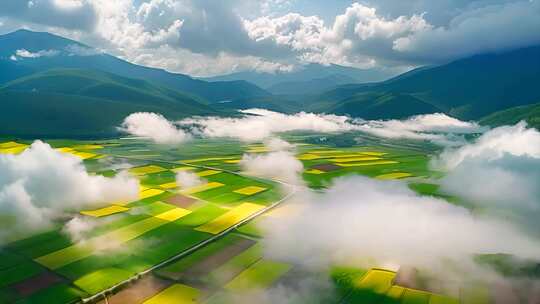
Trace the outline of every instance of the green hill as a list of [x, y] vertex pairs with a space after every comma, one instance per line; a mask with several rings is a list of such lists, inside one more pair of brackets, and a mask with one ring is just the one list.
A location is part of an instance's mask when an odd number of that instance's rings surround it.
[[[377, 100], [381, 94], [391, 94], [391, 96], [407, 96], [417, 99], [415, 114], [422, 114], [429, 110], [429, 106], [420, 106], [419, 101], [432, 106], [444, 112], [461, 119], [478, 119], [494, 112], [517, 106], [529, 104], [540, 100], [540, 91], [536, 88], [540, 80], [540, 46], [536, 46], [502, 53], [479, 55], [455, 61], [441, 66], [420, 68], [380, 83], [341, 86], [315, 97], [311, 101], [319, 111], [330, 112], [338, 105], [356, 96], [360, 96], [364, 100], [363, 94], [373, 93], [372, 107], [376, 107]], [[399, 109], [393, 109], [394, 113], [403, 111], [404, 115], [411, 112], [408, 103], [401, 104], [395, 100], [394, 104]], [[378, 114], [380, 118], [388, 118], [393, 116], [382, 108], [373, 112]], [[351, 114], [356, 113], [362, 114], [363, 110], [350, 105], [347, 109]], [[360, 106], [365, 105], [364, 101], [356, 104]]]
[[15, 62], [7, 60], [0, 60], [0, 84], [7, 82], [20, 77], [26, 76], [34, 72], [32, 69], [20, 65]]
[[349, 115], [355, 117], [361, 117], [365, 119], [378, 119], [382, 117], [389, 119], [393, 119], [411, 116], [416, 114], [441, 112], [441, 109], [408, 94], [396, 93], [371, 93], [362, 93], [355, 95], [340, 102], [336, 105], [329, 108], [328, 112], [343, 115]]
[[134, 112], [147, 111], [161, 113], [169, 118], [174, 119], [195, 115], [220, 115], [218, 111], [207, 105], [204, 100], [161, 86], [155, 85], [143, 80], [126, 78], [98, 71], [74, 69], [57, 69], [30, 75], [10, 82], [0, 87], [0, 128], [2, 135], [54, 137], [94, 137], [113, 136], [118, 134], [116, 128], [126, 116]]
[[540, 103], [516, 107], [493, 113], [481, 119], [480, 123], [484, 125], [495, 126], [514, 124], [519, 122], [523, 120], [527, 122], [530, 126], [534, 127], [540, 130]]
[[[34, 32], [26, 30], [20, 30], [4, 35], [0, 35], [0, 60], [9, 61], [12, 56], [16, 55], [17, 50], [26, 50], [33, 53], [37, 53], [41, 51], [53, 51], [55, 55], [32, 58], [19, 57], [16, 64], [38, 72], [58, 68], [70, 68], [98, 70], [130, 78], [147, 80], [177, 90], [199, 96], [213, 102], [237, 98], [269, 96], [268, 92], [246, 81], [230, 81], [208, 82], [192, 78], [186, 75], [168, 72], [164, 70], [137, 65], [107, 54], [78, 42], [45, 32]], [[21, 76], [4, 73], [5, 81], [13, 80]]]

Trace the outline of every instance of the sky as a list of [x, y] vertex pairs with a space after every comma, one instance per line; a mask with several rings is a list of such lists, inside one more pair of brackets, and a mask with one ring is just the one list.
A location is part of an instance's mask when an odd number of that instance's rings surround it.
[[345, 1], [340, 0], [94, 0], [2, 0], [0, 6], [0, 35], [21, 28], [51, 32], [77, 40], [132, 62], [196, 76], [209, 76], [249, 70], [274, 73], [292, 71], [307, 63], [336, 64], [366, 69], [372, 68], [404, 71], [419, 66], [437, 64], [480, 53], [504, 51], [540, 43], [540, 4], [538, 0], [412, 0], [408, 1], [382, 0]]

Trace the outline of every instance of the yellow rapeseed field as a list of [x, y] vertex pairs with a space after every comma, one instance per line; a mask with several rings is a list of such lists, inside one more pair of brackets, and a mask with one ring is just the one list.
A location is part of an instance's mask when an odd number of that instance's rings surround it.
[[244, 203], [234, 208], [224, 214], [209, 222], [196, 228], [196, 230], [213, 234], [217, 234], [229, 228], [245, 219], [266, 207], [257, 204], [249, 203]]

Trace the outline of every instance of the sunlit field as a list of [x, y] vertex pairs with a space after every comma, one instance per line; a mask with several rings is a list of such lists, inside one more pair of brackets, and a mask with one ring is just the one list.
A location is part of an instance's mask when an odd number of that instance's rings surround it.
[[[265, 220], [301, 212], [288, 199], [301, 185], [276, 179], [256, 177], [242, 170], [241, 161], [244, 153], [263, 154], [269, 151], [261, 144], [244, 144], [231, 140], [197, 139], [179, 146], [157, 145], [137, 138], [85, 142], [53, 140], [48, 142], [58, 151], [82, 159], [87, 170], [93, 175], [112, 177], [126, 170], [140, 181], [139, 199], [131, 201], [112, 201], [99, 209], [67, 210], [66, 216], [55, 219], [53, 228], [26, 234], [12, 235], [0, 253], [0, 303], [74, 303], [83, 300], [104, 303], [234, 303], [283, 285], [292, 288], [307, 277], [324, 283], [318, 294], [291, 299], [295, 303], [450, 303], [488, 303], [493, 289], [480, 283], [459, 283], [452, 292], [429, 283], [429, 275], [400, 265], [379, 265], [373, 268], [358, 268], [354, 263], [315, 270], [287, 260], [281, 260], [265, 253]], [[361, 175], [380, 180], [402, 180], [417, 194], [445, 198], [455, 204], [466, 206], [467, 202], [438, 192], [437, 180], [443, 174], [429, 169], [428, 161], [438, 148], [427, 143], [419, 144], [408, 141], [382, 141], [377, 145], [367, 137], [357, 137], [357, 144], [334, 144], [331, 138], [322, 143], [313, 135], [290, 134], [287, 139], [296, 146], [293, 154], [303, 163], [302, 184], [317, 191], [328, 188], [337, 177]], [[62, 229], [66, 218], [77, 215], [93, 223], [94, 228], [79, 241], [70, 238]], [[191, 172], [204, 179], [204, 184], [187, 187], [178, 184], [175, 177], [178, 172]], [[0, 144], [0, 153], [16, 155], [28, 148], [28, 142], [5, 141]], [[487, 262], [498, 263], [499, 259], [486, 257]]]

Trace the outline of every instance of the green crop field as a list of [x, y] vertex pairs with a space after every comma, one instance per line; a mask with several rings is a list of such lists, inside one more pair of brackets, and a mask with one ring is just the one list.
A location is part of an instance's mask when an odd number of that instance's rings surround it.
[[[72, 241], [62, 230], [63, 220], [59, 219], [50, 229], [19, 237], [7, 243], [0, 252], [0, 303], [73, 303], [99, 295], [106, 295], [113, 304], [133, 299], [134, 303], [236, 303], [239, 295], [262, 291], [297, 282], [297, 273], [308, 273], [331, 285], [323, 303], [380, 303], [425, 304], [490, 303], [489, 289], [481, 285], [462, 287], [459, 297], [425, 290], [420, 285], [413, 287], [396, 284], [396, 271], [385, 269], [363, 269], [338, 265], [313, 273], [292, 261], [283, 261], [265, 256], [265, 231], [259, 226], [266, 218], [289, 212], [287, 208], [265, 209], [282, 200], [290, 190], [274, 180], [244, 174], [239, 161], [244, 153], [267, 153], [263, 145], [245, 144], [232, 140], [198, 139], [174, 148], [168, 148], [140, 139], [127, 138], [102, 141], [79, 141], [51, 140], [51, 145], [60, 151], [80, 157], [91, 174], [112, 177], [126, 169], [141, 182], [140, 199], [123, 202], [112, 202], [101, 210], [66, 210], [72, 215], [76, 214], [96, 224], [83, 242]], [[442, 173], [430, 170], [428, 163], [433, 151], [431, 146], [392, 143], [379, 146], [373, 144], [341, 146], [307, 143], [313, 136], [290, 135], [288, 139], [297, 144], [295, 155], [304, 167], [301, 177], [307, 186], [317, 191], [324, 189], [337, 178], [349, 175], [361, 175], [383, 180], [401, 179], [417, 194], [444, 198], [457, 204], [466, 204], [441, 192], [437, 180]], [[205, 180], [206, 184], [185, 188], [176, 184], [176, 172], [192, 172]], [[136, 281], [142, 277], [151, 277], [160, 284], [142, 287], [127, 281]], [[143, 288], [144, 299], [135, 296], [134, 288]], [[110, 163], [124, 163], [122, 169], [111, 168]], [[19, 153], [26, 148], [25, 143], [20, 150], [6, 152]], [[296, 299], [290, 303], [304, 304]]]

